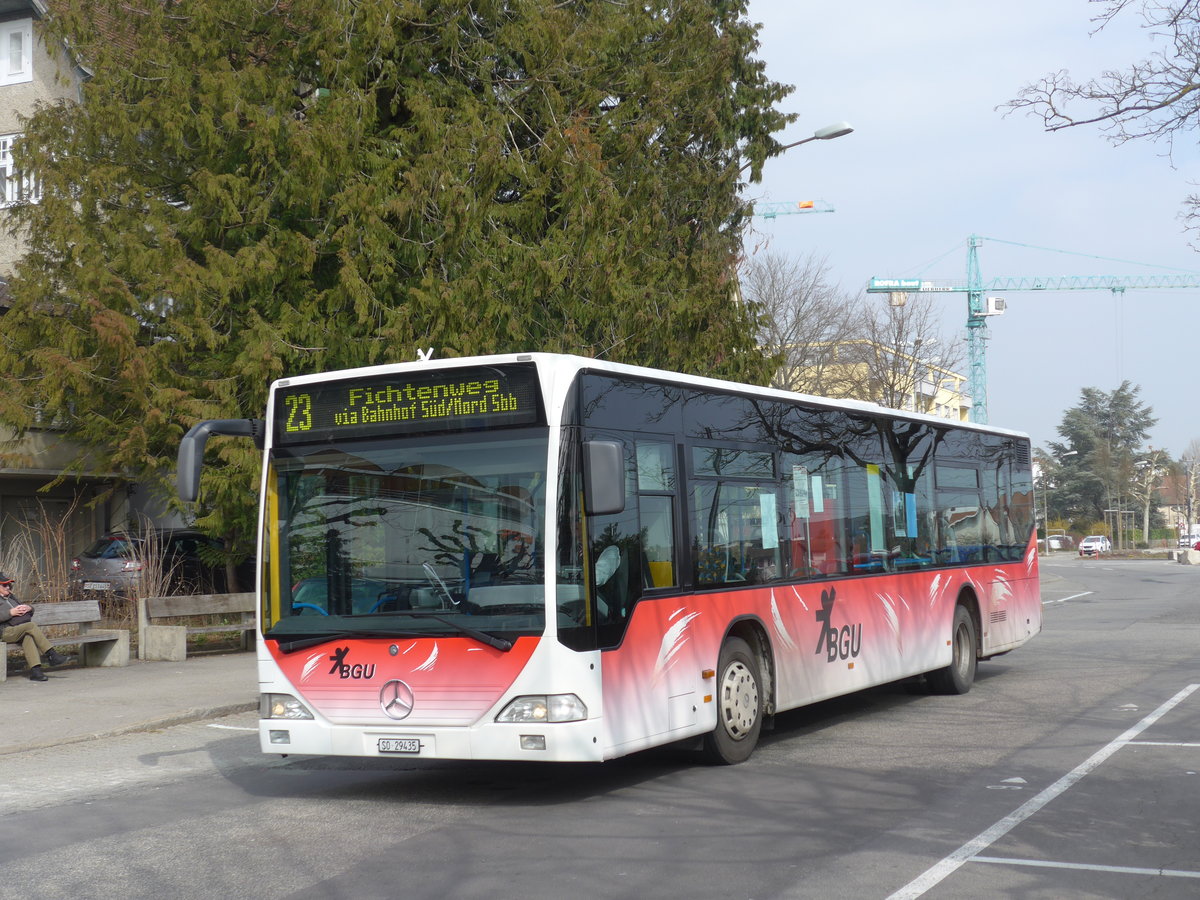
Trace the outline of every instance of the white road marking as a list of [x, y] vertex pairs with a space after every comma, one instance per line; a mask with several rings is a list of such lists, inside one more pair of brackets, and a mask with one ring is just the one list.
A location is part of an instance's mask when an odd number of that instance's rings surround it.
[[259, 730], [254, 727], [246, 727], [223, 725], [225, 724], [208, 723], [207, 727], [229, 730], [245, 731], [252, 732], [256, 732]]
[[1068, 601], [1093, 594], [1093, 591], [1087, 591], [1055, 600], [1044, 601], [1044, 603], [1064, 603]]
[[975, 856], [970, 859], [971, 862], [988, 863], [1063, 869], [1083, 870], [1121, 874], [1147, 875], [1190, 878], [1200, 878], [1200, 871], [1195, 871], [1099, 865], [1022, 859]]
[[934, 865], [911, 882], [889, 896], [888, 900], [915, 900], [956, 871], [965, 863], [1036, 813], [1079, 781], [1197, 690], [1200, 684], [1192, 684], [1183, 689], [1173, 697], [1061, 778], [1011, 813]]

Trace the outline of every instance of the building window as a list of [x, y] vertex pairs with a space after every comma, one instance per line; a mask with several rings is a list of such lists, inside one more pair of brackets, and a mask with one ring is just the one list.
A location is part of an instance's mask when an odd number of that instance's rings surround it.
[[0, 135], [0, 209], [22, 202], [35, 203], [40, 199], [40, 191], [32, 180], [23, 176], [15, 169], [12, 152], [14, 142], [19, 138], [19, 134]]
[[33, 78], [33, 60], [32, 19], [25, 19], [0, 23], [0, 85], [6, 85], [30, 82]]

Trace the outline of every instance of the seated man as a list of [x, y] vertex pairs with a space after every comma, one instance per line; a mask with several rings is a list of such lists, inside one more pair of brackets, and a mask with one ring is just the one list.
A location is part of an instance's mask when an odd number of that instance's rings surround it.
[[[58, 654], [51, 646], [38, 625], [31, 621], [33, 609], [30, 605], [21, 603], [12, 591], [13, 579], [0, 572], [0, 640], [4, 643], [21, 643], [27, 663], [29, 679], [38, 682], [48, 681], [48, 677], [42, 670], [42, 655], [50, 666], [59, 666], [70, 662], [69, 658]], [[0, 664], [6, 663], [6, 659], [0, 659]]]

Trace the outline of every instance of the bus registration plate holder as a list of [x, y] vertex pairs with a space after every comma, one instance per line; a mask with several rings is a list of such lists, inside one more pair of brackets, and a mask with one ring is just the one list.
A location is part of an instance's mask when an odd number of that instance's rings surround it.
[[399, 754], [419, 754], [421, 749], [421, 741], [417, 738], [379, 738], [377, 748], [380, 753]]

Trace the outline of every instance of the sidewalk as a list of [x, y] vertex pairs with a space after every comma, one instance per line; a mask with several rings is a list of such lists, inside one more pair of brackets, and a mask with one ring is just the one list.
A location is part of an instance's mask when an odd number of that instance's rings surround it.
[[132, 661], [128, 667], [71, 667], [48, 670], [49, 682], [37, 683], [28, 680], [21, 669], [11, 670], [7, 681], [0, 683], [0, 755], [131, 732], [152, 730], [199, 719], [255, 709], [258, 701], [256, 658], [251, 651], [198, 656], [182, 662]]

